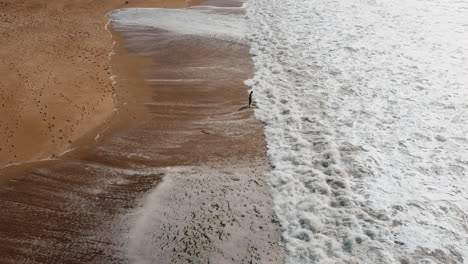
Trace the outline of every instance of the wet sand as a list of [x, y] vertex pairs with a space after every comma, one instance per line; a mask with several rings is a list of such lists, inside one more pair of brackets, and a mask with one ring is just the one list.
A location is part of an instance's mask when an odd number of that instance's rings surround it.
[[[55, 162], [41, 164], [0, 186], [0, 263], [30, 262], [35, 263], [124, 263], [129, 262], [160, 263], [283, 263], [283, 251], [279, 244], [280, 238], [277, 222], [272, 214], [271, 199], [266, 177], [269, 167], [266, 156], [262, 125], [253, 118], [253, 110], [245, 107], [248, 96], [243, 80], [248, 79], [253, 71], [247, 46], [223, 41], [191, 36], [168, 34], [156, 29], [135, 29], [115, 28], [122, 36], [116, 47], [116, 59], [123, 68], [116, 67], [117, 79], [123, 90], [119, 97], [119, 119], [136, 121], [103, 137], [100, 145], [92, 145], [79, 155], [67, 157]], [[147, 57], [137, 56], [144, 49]], [[141, 78], [142, 73], [147, 80], [147, 87]]]

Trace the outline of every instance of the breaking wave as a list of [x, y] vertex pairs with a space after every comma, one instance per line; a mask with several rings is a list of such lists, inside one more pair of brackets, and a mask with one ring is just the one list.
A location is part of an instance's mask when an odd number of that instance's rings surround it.
[[272, 164], [271, 182], [276, 204], [275, 209], [283, 228], [283, 236], [288, 253], [288, 263], [461, 263], [468, 258], [467, 232], [468, 192], [467, 176], [468, 162], [468, 104], [468, 74], [467, 2], [453, 1], [412, 1], [257, 0], [248, 2], [251, 49], [256, 69], [255, 77], [245, 82], [254, 90], [257, 103], [256, 116], [266, 124], [265, 132]]

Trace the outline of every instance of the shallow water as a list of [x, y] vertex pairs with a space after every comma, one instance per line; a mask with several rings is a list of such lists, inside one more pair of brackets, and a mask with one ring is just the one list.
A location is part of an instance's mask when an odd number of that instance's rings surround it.
[[249, 2], [249, 24], [254, 26], [250, 36], [256, 69], [255, 77], [247, 82], [255, 90], [259, 108], [256, 116], [265, 123], [270, 157], [275, 168], [272, 176], [277, 212], [281, 219], [290, 263], [461, 263], [468, 260], [468, 233], [466, 223], [468, 208], [468, 119], [468, 28], [467, 3], [462, 1], [328, 1], [275, 1], [260, 0]]

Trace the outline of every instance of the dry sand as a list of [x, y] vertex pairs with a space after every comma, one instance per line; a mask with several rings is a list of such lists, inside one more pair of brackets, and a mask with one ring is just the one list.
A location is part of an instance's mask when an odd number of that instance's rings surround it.
[[0, 0], [0, 163], [0, 168], [8, 164], [32, 161], [63, 153], [66, 149], [76, 147], [75, 142], [87, 134], [92, 138], [105, 124], [117, 106], [115, 96], [117, 87], [112, 86], [109, 79], [112, 73], [109, 54], [112, 43], [112, 35], [103, 28], [107, 21], [105, 14], [111, 10], [129, 6], [184, 7], [193, 2], [181, 0], [133, 0], [127, 5], [121, 0]]

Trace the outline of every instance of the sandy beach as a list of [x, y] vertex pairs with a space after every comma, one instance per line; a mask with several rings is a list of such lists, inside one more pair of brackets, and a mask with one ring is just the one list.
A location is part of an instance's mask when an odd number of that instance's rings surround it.
[[78, 139], [88, 132], [97, 128], [111, 115], [114, 108], [113, 89], [109, 80], [111, 72], [108, 56], [112, 36], [104, 30], [105, 17], [101, 14], [106, 7], [104, 3], [85, 1], [2, 1], [1, 16], [3, 20], [1, 24], [1, 58], [0, 66], [2, 73], [0, 88], [2, 106], [0, 128], [2, 149], [0, 149], [0, 167], [12, 163], [31, 161], [62, 153]]
[[[77, 151], [51, 162], [35, 164], [0, 186], [0, 228], [0, 263], [30, 262], [35, 263], [216, 263], [284, 263], [284, 253], [280, 243], [279, 225], [272, 211], [272, 200], [267, 179], [269, 169], [262, 124], [253, 118], [253, 109], [246, 107], [248, 93], [243, 81], [251, 77], [253, 71], [248, 45], [202, 37], [172, 34], [153, 28], [127, 28], [112, 24], [108, 27], [113, 37], [104, 28], [107, 22], [104, 14], [125, 4], [109, 0], [100, 2], [74, 1], [69, 5], [37, 1], [37, 5], [8, 2], [2, 10], [13, 10], [23, 17], [36, 12], [44, 23], [58, 23], [55, 33], [43, 32], [53, 44], [43, 44], [53, 50], [39, 64], [10, 62], [8, 84], [4, 84], [10, 110], [2, 114], [14, 124], [28, 123], [32, 126], [22, 134], [18, 132], [8, 142], [12, 147], [1, 155], [12, 156], [5, 164], [43, 158], [63, 151], [70, 147], [78, 147]], [[27, 94], [32, 94], [23, 82], [34, 83], [44, 80], [38, 93], [45, 95], [39, 104], [33, 95], [22, 111], [15, 109], [13, 90], [18, 89]], [[198, 3], [181, 1], [132, 1], [124, 7], [182, 7]], [[75, 32], [78, 26], [95, 28], [81, 41], [72, 41], [61, 33], [61, 28]], [[13, 53], [15, 43], [12, 37], [1, 51], [18, 60], [31, 53]], [[75, 46], [73, 52], [83, 61], [72, 63], [58, 55]], [[42, 123], [30, 123], [28, 118], [39, 120], [34, 115], [43, 111], [24, 110], [43, 106], [47, 106]], [[20, 135], [34, 140], [22, 149], [10, 142], [22, 142]], [[42, 54], [41, 48], [30, 41], [23, 49]], [[18, 27], [25, 31], [28, 40], [41, 33], [27, 27]], [[209, 3], [228, 6], [239, 4], [235, 1], [213, 1]], [[32, 131], [52, 131], [41, 137], [30, 137]], [[91, 54], [85, 55], [82, 50], [88, 38]], [[56, 86], [52, 78], [40, 79], [46, 74], [59, 77]], [[46, 65], [49, 61], [48, 73], [39, 70], [37, 65]], [[109, 60], [113, 39], [115, 55]], [[58, 38], [71, 43], [59, 45]], [[18, 131], [27, 128], [18, 124]], [[51, 13], [61, 18], [52, 19]], [[96, 77], [87, 76], [91, 71]]]
[[113, 41], [112, 36], [105, 28], [107, 21], [105, 14], [113, 9], [136, 6], [143, 7], [156, 7], [181, 8], [198, 2], [158, 0], [131, 1], [126, 5], [124, 1], [107, 0], [103, 1], [47, 1], [43, 0], [25, 1], [4, 0], [0, 2], [0, 16], [3, 20], [0, 24], [0, 68], [2, 75], [0, 82], [0, 147], [0, 168], [10, 164], [19, 164], [57, 156], [70, 149], [80, 147], [83, 142], [75, 144], [77, 140], [82, 140], [88, 136], [88, 143], [99, 131], [104, 129], [114, 113], [114, 108], [121, 108], [118, 104], [118, 96], [122, 96], [122, 90], [109, 79], [114, 75], [109, 55]]

